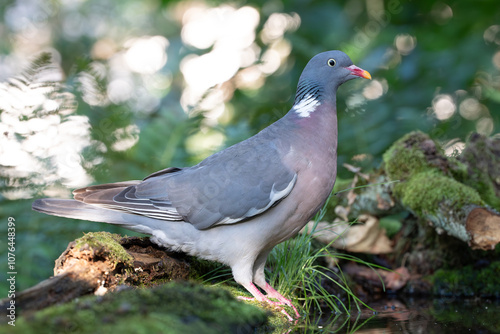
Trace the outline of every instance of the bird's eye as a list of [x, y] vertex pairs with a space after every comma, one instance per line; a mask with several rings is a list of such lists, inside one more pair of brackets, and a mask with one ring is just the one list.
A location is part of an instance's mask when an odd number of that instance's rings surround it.
[[336, 60], [332, 58], [330, 58], [327, 62], [328, 66], [333, 67], [336, 65]]

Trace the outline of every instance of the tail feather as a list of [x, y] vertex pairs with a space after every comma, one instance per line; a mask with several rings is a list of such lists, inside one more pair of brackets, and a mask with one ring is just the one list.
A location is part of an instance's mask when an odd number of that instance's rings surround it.
[[155, 228], [158, 228], [157, 222], [150, 218], [113, 210], [110, 210], [70, 199], [59, 199], [45, 198], [35, 200], [32, 205], [33, 210], [47, 214], [61, 217], [91, 221], [107, 223], [121, 226], [134, 231], [141, 233], [152, 235]]
[[[163, 231], [172, 222], [183, 222], [182, 216], [176, 210], [170, 202], [146, 198], [136, 198], [134, 187], [142, 181], [127, 181], [86, 187], [73, 191], [74, 199], [57, 199], [47, 198], [35, 200], [32, 205], [33, 210], [54, 216], [113, 224], [138, 232], [153, 235], [155, 231]], [[161, 174], [175, 172], [174, 168], [157, 172]]]
[[110, 216], [107, 210], [78, 201], [69, 199], [57, 199], [45, 198], [35, 200], [32, 205], [32, 209], [36, 211], [51, 215], [69, 218], [95, 221], [100, 222], [105, 222], [106, 216]]

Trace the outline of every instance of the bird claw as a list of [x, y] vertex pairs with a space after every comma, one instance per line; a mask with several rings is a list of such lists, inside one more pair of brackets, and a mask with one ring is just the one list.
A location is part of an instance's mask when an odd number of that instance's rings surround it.
[[[293, 322], [293, 321], [297, 322], [297, 320], [300, 316], [300, 315], [296, 308], [291, 302], [291, 301], [283, 297], [281, 298], [275, 298], [279, 300], [278, 302], [270, 300], [270, 299], [265, 297], [261, 299], [250, 297], [238, 296], [237, 298], [241, 300], [249, 301], [256, 300], [262, 302], [264, 302], [276, 308], [277, 309], [287, 317], [288, 321]], [[297, 319], [293, 318], [283, 307], [283, 305], [289, 306], [290, 307], [294, 310], [297, 317]]]
[[295, 313], [297, 318], [300, 318], [300, 314], [296, 308], [290, 300], [286, 298], [281, 295], [277, 296], [271, 296], [271, 298], [275, 298], [279, 300], [280, 302], [276, 304], [279, 305], [286, 305], [290, 307], [294, 310]]
[[284, 304], [290, 307], [294, 310], [295, 313], [297, 318], [300, 318], [301, 316], [297, 309], [296, 308], [292, 303], [290, 300], [286, 299], [285, 298]]
[[[283, 307], [285, 305], [291, 307], [295, 312], [297, 319], [300, 318], [300, 315], [296, 308], [291, 301], [283, 296], [270, 285], [266, 282], [261, 288], [268, 294], [265, 295], [251, 282], [243, 285], [255, 298], [245, 297], [238, 297], [239, 299], [246, 300], [256, 300], [261, 302], [265, 302], [270, 305], [280, 310], [288, 319], [291, 322], [295, 319], [289, 315]], [[274, 301], [269, 298], [277, 299], [279, 301]]]
[[294, 310], [295, 313], [297, 318], [300, 318], [300, 314], [296, 308], [293, 304], [291, 300], [286, 298], [277, 291], [270, 285], [266, 282], [265, 291], [267, 292], [267, 299], [269, 300], [268, 298], [274, 298], [280, 301], [282, 303], [279, 305], [286, 305], [290, 307]]

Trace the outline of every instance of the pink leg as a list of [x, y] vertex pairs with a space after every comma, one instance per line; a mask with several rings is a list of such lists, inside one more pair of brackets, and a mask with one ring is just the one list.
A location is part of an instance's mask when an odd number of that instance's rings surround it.
[[268, 283], [266, 282], [264, 287], [262, 287], [267, 294], [268, 299], [269, 298], [273, 298], [278, 299], [281, 303], [293, 308], [295, 312], [297, 317], [300, 318], [300, 315], [298, 311], [291, 301], [283, 296], [277, 291]]
[[271, 250], [266, 251], [268, 252], [262, 252], [257, 259], [254, 265], [253, 282], [267, 293], [267, 299], [272, 298], [279, 300], [279, 305], [286, 305], [292, 308], [295, 312], [297, 318], [301, 318], [299, 313], [291, 301], [283, 296], [277, 291], [266, 281], [264, 272], [266, 259], [269, 254]]
[[[300, 316], [296, 309], [290, 301], [282, 296], [275, 290], [271, 287], [274, 292], [282, 298], [282, 299], [272, 296], [273, 298], [277, 298], [281, 302], [275, 302], [270, 300], [260, 292], [260, 290], [251, 282], [248, 284], [243, 285], [254, 297], [257, 301], [265, 302], [275, 307], [279, 307], [281, 312], [287, 317], [289, 321], [292, 321], [293, 319], [286, 311], [279, 306], [285, 304], [292, 307], [295, 311], [298, 317]], [[246, 297], [238, 297], [239, 299], [246, 300], [252, 300], [252, 298]], [[285, 301], [281, 300], [284, 299]]]

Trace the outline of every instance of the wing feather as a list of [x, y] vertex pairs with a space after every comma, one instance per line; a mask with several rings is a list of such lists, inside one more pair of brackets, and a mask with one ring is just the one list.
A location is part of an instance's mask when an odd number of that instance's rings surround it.
[[130, 181], [89, 187], [76, 190], [74, 195], [77, 200], [111, 210], [115, 210], [166, 221], [184, 221], [192, 224], [198, 229], [206, 229], [214, 226], [237, 223], [260, 214], [279, 204], [292, 191], [297, 179], [297, 173], [285, 166], [275, 145], [267, 137], [258, 135], [211, 156], [195, 166], [187, 168], [168, 168], [150, 175], [142, 181]]

